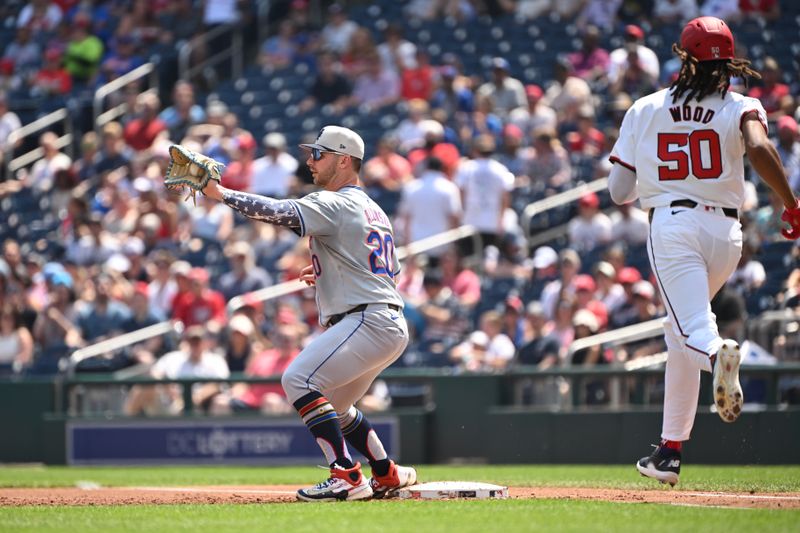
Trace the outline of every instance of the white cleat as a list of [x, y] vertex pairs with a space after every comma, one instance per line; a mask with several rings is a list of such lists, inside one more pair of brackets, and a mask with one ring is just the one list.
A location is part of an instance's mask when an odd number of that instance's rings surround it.
[[736, 421], [742, 412], [743, 402], [743, 394], [739, 379], [739, 369], [741, 361], [741, 353], [738, 343], [730, 339], [726, 339], [717, 353], [713, 371], [713, 382], [714, 400], [717, 412], [723, 421], [730, 423]]
[[392, 461], [390, 461], [390, 467], [386, 476], [376, 476], [373, 471], [373, 476], [370, 480], [370, 485], [372, 488], [374, 499], [390, 498], [396, 496], [399, 489], [416, 484], [417, 478], [417, 474], [415, 468], [397, 465]]
[[330, 478], [310, 488], [297, 490], [297, 500], [312, 502], [316, 501], [325, 502], [358, 500], [371, 498], [373, 493], [370, 483], [362, 474], [360, 462], [349, 470], [338, 466], [330, 469]]

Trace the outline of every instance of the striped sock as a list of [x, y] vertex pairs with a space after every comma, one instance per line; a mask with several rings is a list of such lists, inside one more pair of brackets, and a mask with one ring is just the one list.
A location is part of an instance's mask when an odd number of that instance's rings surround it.
[[335, 464], [349, 470], [354, 466], [346, 445], [339, 422], [338, 417], [333, 407], [323, 395], [318, 392], [314, 391], [294, 402], [294, 406], [316, 440], [331, 467]]
[[370, 423], [366, 418], [361, 411], [352, 406], [349, 411], [344, 415], [340, 417], [342, 432], [348, 443], [367, 458], [375, 474], [380, 476], [384, 476], [389, 472], [390, 462], [382, 444]]

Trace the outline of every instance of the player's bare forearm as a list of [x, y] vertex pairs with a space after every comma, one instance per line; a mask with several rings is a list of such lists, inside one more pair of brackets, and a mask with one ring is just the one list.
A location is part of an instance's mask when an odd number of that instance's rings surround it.
[[742, 129], [747, 155], [753, 167], [759, 175], [781, 198], [786, 208], [790, 209], [795, 207], [796, 200], [786, 178], [785, 172], [778, 153], [774, 146], [767, 136], [762, 124], [750, 114], [743, 122]]
[[761, 177], [781, 198], [784, 204], [787, 208], [791, 208], [795, 206], [795, 198], [791, 189], [785, 176], [784, 170], [774, 146], [770, 144], [753, 149], [752, 152], [748, 149], [748, 155], [752, 165], [756, 171]]
[[[249, 218], [281, 226], [292, 228], [300, 228], [300, 219], [296, 210], [290, 201], [277, 199], [233, 190], [218, 185], [216, 191], [220, 194], [218, 199]], [[213, 198], [213, 195], [208, 195]]]

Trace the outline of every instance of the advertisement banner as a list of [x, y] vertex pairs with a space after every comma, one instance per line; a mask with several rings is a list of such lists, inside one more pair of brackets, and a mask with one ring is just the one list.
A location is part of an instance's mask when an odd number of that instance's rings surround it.
[[[73, 465], [164, 464], [320, 464], [325, 461], [320, 449], [305, 425], [298, 420], [267, 419], [259, 420], [245, 420], [178, 419], [174, 420], [74, 421], [67, 422], [67, 463]], [[398, 457], [399, 453], [398, 423], [396, 417], [370, 419], [390, 456]], [[358, 461], [364, 459], [352, 448], [351, 453]]]

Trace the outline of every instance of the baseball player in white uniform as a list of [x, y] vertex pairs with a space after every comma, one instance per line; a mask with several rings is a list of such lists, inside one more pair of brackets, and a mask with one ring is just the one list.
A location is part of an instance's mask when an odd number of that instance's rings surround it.
[[[326, 126], [320, 131], [315, 143], [300, 145], [310, 153], [306, 162], [317, 185], [323, 189], [298, 200], [281, 200], [225, 189], [212, 179], [203, 191], [209, 197], [220, 200], [250, 218], [288, 227], [301, 236], [309, 236], [311, 264], [302, 271], [301, 279], [315, 287], [321, 325], [329, 328], [309, 344], [289, 366], [282, 377], [284, 390], [317, 441], [330, 467], [330, 477], [317, 485], [297, 491], [297, 499], [309, 501], [353, 500], [384, 496], [416, 482], [416, 470], [397, 465], [389, 459], [381, 442], [367, 419], [354, 405], [366, 392], [378, 374], [398, 358], [408, 344], [408, 329], [402, 312], [403, 302], [395, 287], [400, 268], [395, 252], [392, 226], [385, 213], [358, 185], [358, 175], [364, 155], [364, 141], [354, 131], [338, 126]], [[369, 480], [362, 475], [360, 463], [354, 463], [348, 451], [348, 442], [368, 459], [373, 473]]]
[[741, 413], [743, 398], [738, 376], [740, 354], [737, 342], [720, 337], [709, 302], [735, 269], [742, 250], [742, 232], [738, 212], [744, 201], [744, 177], [743, 158], [745, 154], [764, 181], [781, 197], [786, 209], [782, 217], [791, 227], [782, 233], [791, 240], [800, 236], [800, 207], [788, 184], [778, 155], [767, 136], [767, 116], [759, 100], [728, 92], [730, 76], [759, 77], [746, 60], [734, 58], [734, 38], [724, 21], [713, 17], [700, 17], [689, 22], [682, 31], [680, 45], [673, 45], [673, 51], [683, 60], [679, 76], [672, 86], [637, 100], [624, 117], [618, 140], [609, 158], [614, 164], [608, 181], [612, 199], [620, 205], [639, 198], [643, 209], [649, 209], [650, 227], [647, 245], [651, 266], [668, 312], [664, 325], [668, 356], [665, 377], [664, 413], [661, 441], [652, 454], [639, 460], [636, 466], [641, 474], [675, 486], [679, 478], [682, 442], [689, 439], [696, 412], [701, 370], [713, 373], [714, 402], [718, 413], [724, 422], [734, 422]]

